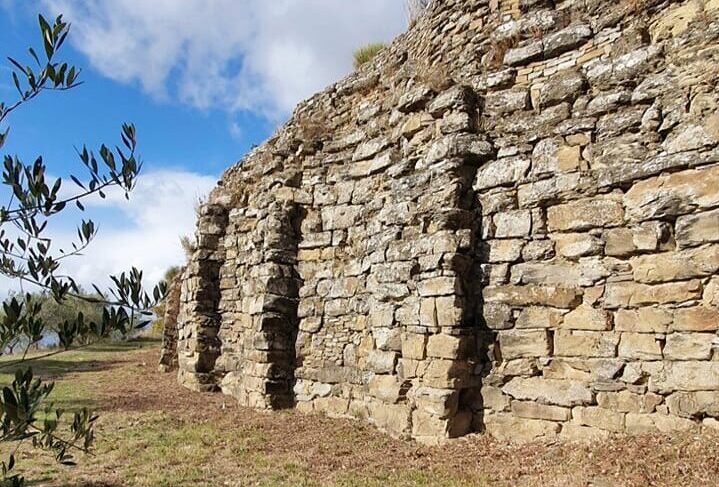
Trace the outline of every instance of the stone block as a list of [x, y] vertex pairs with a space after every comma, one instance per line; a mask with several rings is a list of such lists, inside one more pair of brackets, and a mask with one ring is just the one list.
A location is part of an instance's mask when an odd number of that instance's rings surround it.
[[410, 389], [411, 399], [419, 410], [427, 414], [430, 414], [439, 418], [445, 419], [455, 415], [458, 409], [459, 399], [459, 391], [448, 389], [438, 389], [420, 386], [415, 388]]
[[556, 356], [573, 357], [581, 357], [604, 358], [615, 357], [616, 353], [617, 345], [619, 341], [619, 334], [612, 332], [584, 331], [579, 330], [575, 331], [559, 329], [555, 332], [554, 339], [554, 352]]
[[603, 442], [610, 438], [611, 432], [592, 427], [583, 426], [569, 423], [562, 425], [560, 436], [569, 441], [591, 444]]
[[639, 333], [632, 333], [626, 332], [621, 334], [621, 340], [619, 344], [619, 357], [630, 359], [647, 360], [662, 360], [662, 346], [653, 334]]
[[452, 359], [462, 358], [467, 355], [468, 348], [470, 337], [463, 337], [440, 334], [429, 336], [426, 349], [428, 357]]
[[592, 306], [583, 305], [576, 308], [564, 316], [562, 327], [566, 329], [604, 331], [610, 330], [612, 325], [612, 318], [610, 314], [603, 310], [591, 307]]
[[499, 341], [502, 358], [506, 360], [518, 358], [547, 356], [551, 354], [551, 346], [549, 334], [546, 330], [503, 330], [499, 332]]
[[395, 404], [406, 398], [407, 387], [399, 381], [397, 376], [391, 375], [375, 375], [370, 379], [368, 387], [370, 395], [386, 403]]
[[690, 213], [699, 209], [708, 209], [719, 206], [719, 165], [705, 169], [690, 170], [658, 176], [636, 183], [623, 197], [628, 219], [638, 221], [680, 215]]
[[379, 374], [390, 374], [394, 372], [397, 359], [397, 353], [392, 351], [388, 351], [372, 350], [369, 354], [367, 360], [367, 368], [372, 371]]
[[368, 404], [369, 418], [379, 429], [383, 430], [396, 437], [402, 437], [410, 434], [411, 416], [411, 410], [405, 405], [390, 405], [376, 401], [372, 401]]
[[664, 359], [669, 360], [709, 360], [712, 355], [712, 351], [713, 343], [716, 339], [716, 335], [712, 333], [673, 333], [666, 336], [666, 343], [663, 350]]
[[627, 310], [623, 309], [619, 310], [615, 313], [614, 321], [615, 329], [619, 331], [641, 333], [666, 333], [673, 321], [673, 316], [671, 310], [657, 307], [645, 307], [633, 310]]
[[495, 236], [498, 238], [508, 238], [525, 237], [530, 234], [532, 227], [531, 212], [527, 210], [517, 210], [515, 211], [508, 211], [496, 214], [493, 219], [495, 226]]
[[518, 239], [494, 239], [488, 241], [489, 250], [488, 263], [516, 262], [521, 258], [523, 249], [525, 244], [524, 240]]
[[719, 330], [719, 308], [708, 306], [695, 306], [697, 307], [681, 308], [676, 310], [674, 314], [674, 320], [670, 327], [675, 331], [711, 332]]
[[682, 216], [677, 219], [675, 227], [675, 240], [680, 247], [689, 247], [696, 246], [711, 242], [719, 242], [719, 210], [714, 210], [706, 212]]
[[582, 257], [601, 254], [604, 245], [601, 239], [588, 233], [573, 233], [571, 234], [558, 234], [552, 236], [556, 243], [555, 247], [557, 254], [570, 259], [577, 259]]
[[654, 393], [640, 394], [633, 393], [627, 390], [616, 392], [599, 392], [597, 395], [597, 404], [602, 408], [613, 411], [628, 413], [651, 413], [655, 411], [656, 407], [663, 402], [663, 397]]
[[581, 425], [593, 427], [617, 433], [623, 432], [625, 425], [625, 414], [600, 407], [576, 407], [572, 409], [572, 414], [574, 421]]
[[522, 309], [517, 319], [515, 326], [519, 329], [544, 328], [554, 329], [559, 327], [563, 321], [563, 317], [566, 311], [548, 307], [532, 306]]
[[609, 309], [648, 306], [659, 304], [681, 303], [701, 298], [701, 281], [697, 280], [652, 285], [640, 284], [632, 282], [613, 282], [607, 284], [604, 299], [604, 307]]
[[620, 201], [613, 197], [595, 198], [580, 200], [550, 207], [547, 213], [549, 231], [574, 231], [587, 230], [593, 228], [617, 226], [623, 223], [624, 217], [624, 210]]
[[511, 411], [516, 415], [523, 418], [538, 419], [553, 421], [567, 421], [571, 419], [572, 414], [571, 409], [558, 406], [550, 406], [528, 401], [512, 401], [511, 406]]
[[500, 388], [488, 385], [484, 385], [481, 389], [480, 394], [480, 402], [476, 405], [478, 409], [482, 407], [488, 409], [499, 412], [509, 410], [510, 404], [510, 400], [509, 396], [505, 395]]
[[443, 276], [422, 280], [417, 283], [417, 289], [421, 297], [432, 296], [443, 296], [456, 294], [459, 295], [463, 294], [462, 289], [461, 282], [458, 278], [449, 276], [445, 277]]
[[486, 94], [484, 108], [485, 112], [498, 115], [527, 109], [529, 105], [529, 92], [525, 89], [509, 89], [511, 90], [495, 91]]
[[502, 391], [517, 400], [525, 400], [537, 402], [544, 404], [556, 405], [568, 407], [589, 404], [593, 399], [593, 395], [587, 384], [579, 382], [567, 380], [549, 379], [538, 377], [515, 377], [502, 387]]
[[512, 309], [510, 306], [500, 303], [484, 303], [482, 311], [482, 315], [488, 328], [496, 330], [504, 330], [512, 327], [513, 315]]
[[719, 392], [715, 391], [698, 391], [689, 393], [680, 392], [674, 393], [667, 397], [666, 401], [670, 414], [676, 415], [681, 417], [690, 418], [700, 417], [705, 415], [715, 417], [719, 417]]
[[572, 289], [553, 286], [491, 286], [483, 289], [483, 294], [485, 302], [494, 303], [502, 303], [513, 306], [529, 306], [533, 305], [544, 306], [549, 306], [559, 308], [570, 308], [575, 306], [581, 302], [581, 291], [577, 289]]
[[423, 376], [424, 384], [431, 387], [443, 389], [448, 389], [461, 388], [469, 379], [471, 372], [471, 367], [467, 362], [454, 360], [435, 359], [431, 360]]
[[478, 191], [501, 186], [515, 185], [524, 180], [532, 162], [526, 157], [517, 156], [519, 157], [502, 158], [495, 161], [491, 161], [482, 166], [478, 171], [474, 181], [473, 188]]
[[425, 353], [427, 340], [427, 336], [422, 334], [408, 333], [402, 333], [401, 338], [401, 348], [402, 358], [421, 360], [425, 359]]
[[636, 257], [631, 260], [635, 281], [645, 283], [657, 283], [698, 278], [712, 275], [719, 271], [719, 245], [710, 245], [702, 247], [675, 252], [647, 255]]
[[673, 416], [656, 413], [650, 414], [643, 414], [627, 413], [625, 423], [626, 433], [633, 435], [647, 434], [668, 433], [685, 432], [694, 430], [698, 428], [697, 424], [690, 420]]
[[653, 392], [657, 392], [662, 394], [677, 391], [691, 392], [696, 391], [719, 391], [719, 362], [695, 361], [679, 361], [675, 362], [668, 361], [655, 365], [644, 364], [643, 368], [650, 374], [649, 389]]
[[493, 437], [502, 442], [521, 443], [531, 442], [555, 437], [559, 432], [561, 427], [557, 422], [541, 420], [519, 418], [511, 414], [498, 413], [484, 416], [484, 421], [485, 431]]

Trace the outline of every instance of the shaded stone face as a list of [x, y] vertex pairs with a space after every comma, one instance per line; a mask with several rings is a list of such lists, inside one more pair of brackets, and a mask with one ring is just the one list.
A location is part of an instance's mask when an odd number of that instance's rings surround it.
[[432, 3], [430, 11], [373, 62], [298, 106], [288, 124], [226, 173], [202, 210], [198, 223], [198, 248], [183, 273], [176, 330], [180, 383], [200, 391], [220, 389], [247, 406], [264, 409], [292, 408], [364, 420], [391, 434], [432, 443], [480, 430], [509, 441], [563, 438], [604, 438], [613, 433], [687, 431], [716, 421], [719, 384], [719, 98], [716, 94], [716, 41], [705, 33], [715, 30], [718, 12], [714, 1], [667, 2], [638, 15], [618, 15], [616, 1], [573, 2], [571, 16], [545, 2], [508, 0], [451, 0]]

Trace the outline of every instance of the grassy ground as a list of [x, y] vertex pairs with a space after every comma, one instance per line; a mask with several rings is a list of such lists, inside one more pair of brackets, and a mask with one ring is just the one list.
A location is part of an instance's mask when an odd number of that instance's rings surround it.
[[[158, 342], [146, 340], [129, 343], [106, 345], [35, 361], [34, 370], [58, 383], [53, 398], [67, 410], [87, 405], [100, 412], [94, 455], [80, 458], [78, 467], [60, 467], [49, 456], [28, 450], [18, 458], [31, 485], [64, 486], [371, 486], [595, 486], [716, 486], [719, 478], [719, 436], [640, 437], [590, 445], [552, 443], [508, 446], [478, 435], [435, 448], [392, 439], [361, 423], [300, 414], [292, 412], [261, 413], [237, 407], [231, 399], [218, 394], [198, 394], [177, 387], [173, 375], [157, 372]], [[0, 374], [0, 382], [6, 383], [11, 376]], [[0, 454], [6, 454], [7, 445], [0, 445]]]

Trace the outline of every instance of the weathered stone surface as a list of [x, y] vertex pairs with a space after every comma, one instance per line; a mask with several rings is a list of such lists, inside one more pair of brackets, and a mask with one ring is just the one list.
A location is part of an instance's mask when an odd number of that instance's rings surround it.
[[560, 308], [568, 308], [577, 304], [581, 298], [581, 294], [578, 290], [549, 286], [544, 287], [540, 286], [497, 286], [485, 288], [483, 292], [484, 298], [486, 302], [497, 302], [517, 306], [545, 305]]
[[557, 406], [553, 406], [545, 405], [533, 402], [521, 401], [512, 401], [511, 406], [512, 412], [519, 417], [523, 418], [538, 419], [552, 421], [567, 421], [571, 419], [572, 414], [570, 409]]
[[619, 225], [623, 222], [624, 211], [621, 203], [614, 198], [594, 198], [550, 207], [547, 214], [549, 231], [568, 231], [585, 230], [598, 227]]
[[531, 213], [527, 210], [519, 210], [515, 211], [509, 211], [497, 214], [494, 218], [495, 230], [495, 236], [499, 238], [507, 238], [528, 236], [532, 228]]
[[503, 359], [508, 359], [546, 356], [550, 354], [551, 348], [548, 332], [542, 330], [508, 330], [499, 332], [499, 340], [500, 348]]
[[719, 245], [712, 245], [704, 247], [676, 252], [663, 253], [637, 257], [631, 260], [635, 281], [646, 283], [656, 283], [683, 280], [714, 275], [719, 269]]
[[719, 242], [719, 210], [711, 211], [691, 215], [687, 215], [679, 217], [676, 222], [676, 242], [681, 247], [690, 247], [703, 244], [709, 242]]
[[624, 196], [624, 204], [626, 208], [628, 218], [639, 221], [654, 218], [686, 214], [698, 209], [708, 209], [719, 205], [719, 166], [707, 169], [699, 170], [690, 170], [652, 178], [635, 184]]
[[633, 435], [665, 433], [673, 433], [679, 431], [690, 431], [697, 428], [696, 424], [692, 421], [672, 416], [657, 413], [649, 414], [640, 414], [628, 413], [625, 420], [626, 428], [626, 432]]
[[553, 404], [563, 406], [572, 406], [586, 404], [592, 402], [593, 396], [589, 388], [585, 385], [579, 382], [549, 379], [545, 379], [538, 377], [523, 378], [519, 377], [515, 377], [507, 384], [502, 389], [503, 392], [519, 400], [528, 400], [538, 402], [544, 404]]
[[605, 331], [611, 329], [612, 322], [611, 317], [606, 311], [585, 305], [577, 308], [565, 315], [562, 325], [562, 328], [578, 330], [586, 330]]
[[719, 311], [716, 307], [700, 306], [694, 307], [677, 309], [674, 314], [674, 320], [671, 325], [671, 329], [677, 331], [710, 332], [719, 330]]
[[501, 441], [517, 443], [530, 442], [545, 438], [550, 438], [556, 436], [560, 429], [560, 425], [556, 422], [540, 420], [526, 419], [521, 419], [509, 414], [493, 414], [485, 417], [485, 424], [486, 432], [495, 438]]
[[670, 413], [679, 416], [689, 418], [705, 415], [719, 417], [719, 392], [700, 391], [698, 392], [684, 393], [680, 392], [671, 394], [666, 400]]
[[640, 284], [631, 282], [620, 282], [607, 284], [604, 299], [605, 308], [633, 307], [646, 306], [658, 304], [680, 303], [701, 298], [701, 282], [696, 280], [668, 283], [653, 285]]
[[569, 259], [577, 259], [582, 257], [600, 254], [603, 248], [603, 243], [601, 239], [595, 236], [585, 233], [578, 233], [574, 234], [558, 234], [552, 237], [556, 240], [556, 253]]
[[709, 333], [673, 333], [666, 336], [666, 343], [663, 350], [664, 358], [668, 360], [708, 360], [711, 358], [713, 345], [716, 335]]
[[663, 362], [658, 367], [652, 366], [648, 369], [651, 374], [650, 383], [650, 390], [662, 393], [677, 391], [715, 391], [719, 390], [719, 362], [685, 361], [680, 361], [676, 362]]
[[581, 425], [590, 426], [613, 432], [624, 432], [625, 416], [623, 413], [614, 411], [600, 407], [576, 407], [572, 409], [572, 415], [575, 421]]
[[670, 311], [662, 308], [654, 307], [645, 307], [634, 310], [618, 310], [614, 316], [614, 324], [617, 331], [635, 332], [644, 333], [666, 333], [673, 321], [673, 316]]
[[653, 334], [641, 333], [632, 333], [626, 332], [621, 334], [621, 338], [618, 351], [619, 357], [631, 359], [650, 360], [662, 360], [662, 349], [660, 344]]
[[531, 162], [528, 158], [519, 156], [499, 159], [484, 165], [477, 173], [474, 183], [474, 190], [482, 190], [499, 186], [509, 185], [513, 185], [522, 180], [530, 168]]
[[654, 412], [657, 406], [663, 402], [663, 397], [656, 394], [649, 393], [645, 395], [637, 394], [626, 390], [617, 392], [601, 392], [597, 394], [597, 403], [601, 408], [612, 411], [628, 413], [650, 413]]
[[571, 357], [591, 357], [600, 358], [615, 357], [617, 353], [617, 345], [619, 341], [619, 335], [612, 332], [558, 330], [555, 334], [554, 339], [554, 354], [558, 356]]
[[519, 329], [544, 328], [554, 329], [559, 327], [562, 323], [565, 312], [554, 308], [532, 306], [523, 309], [517, 318], [515, 326]]

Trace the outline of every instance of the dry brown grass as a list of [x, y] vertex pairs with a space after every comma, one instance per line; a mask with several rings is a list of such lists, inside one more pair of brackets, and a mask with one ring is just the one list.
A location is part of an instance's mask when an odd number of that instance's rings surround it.
[[157, 373], [157, 348], [132, 351], [87, 353], [93, 367], [79, 367], [60, 377], [65, 391], [78, 390], [87, 395], [101, 411], [96, 456], [81, 459], [79, 467], [62, 470], [48, 458], [34, 456], [22, 458], [21, 466], [30, 468], [29, 476], [39, 481], [34, 485], [101, 486], [333, 485], [344, 486], [582, 486], [716, 486], [719, 475], [719, 436], [701, 435], [647, 436], [586, 445], [552, 443], [512, 446], [476, 434], [441, 447], [426, 447], [410, 442], [392, 439], [359, 422], [304, 415], [291, 411], [264, 413], [238, 407], [231, 398], [217, 394], [199, 394], [178, 387], [173, 374]]

